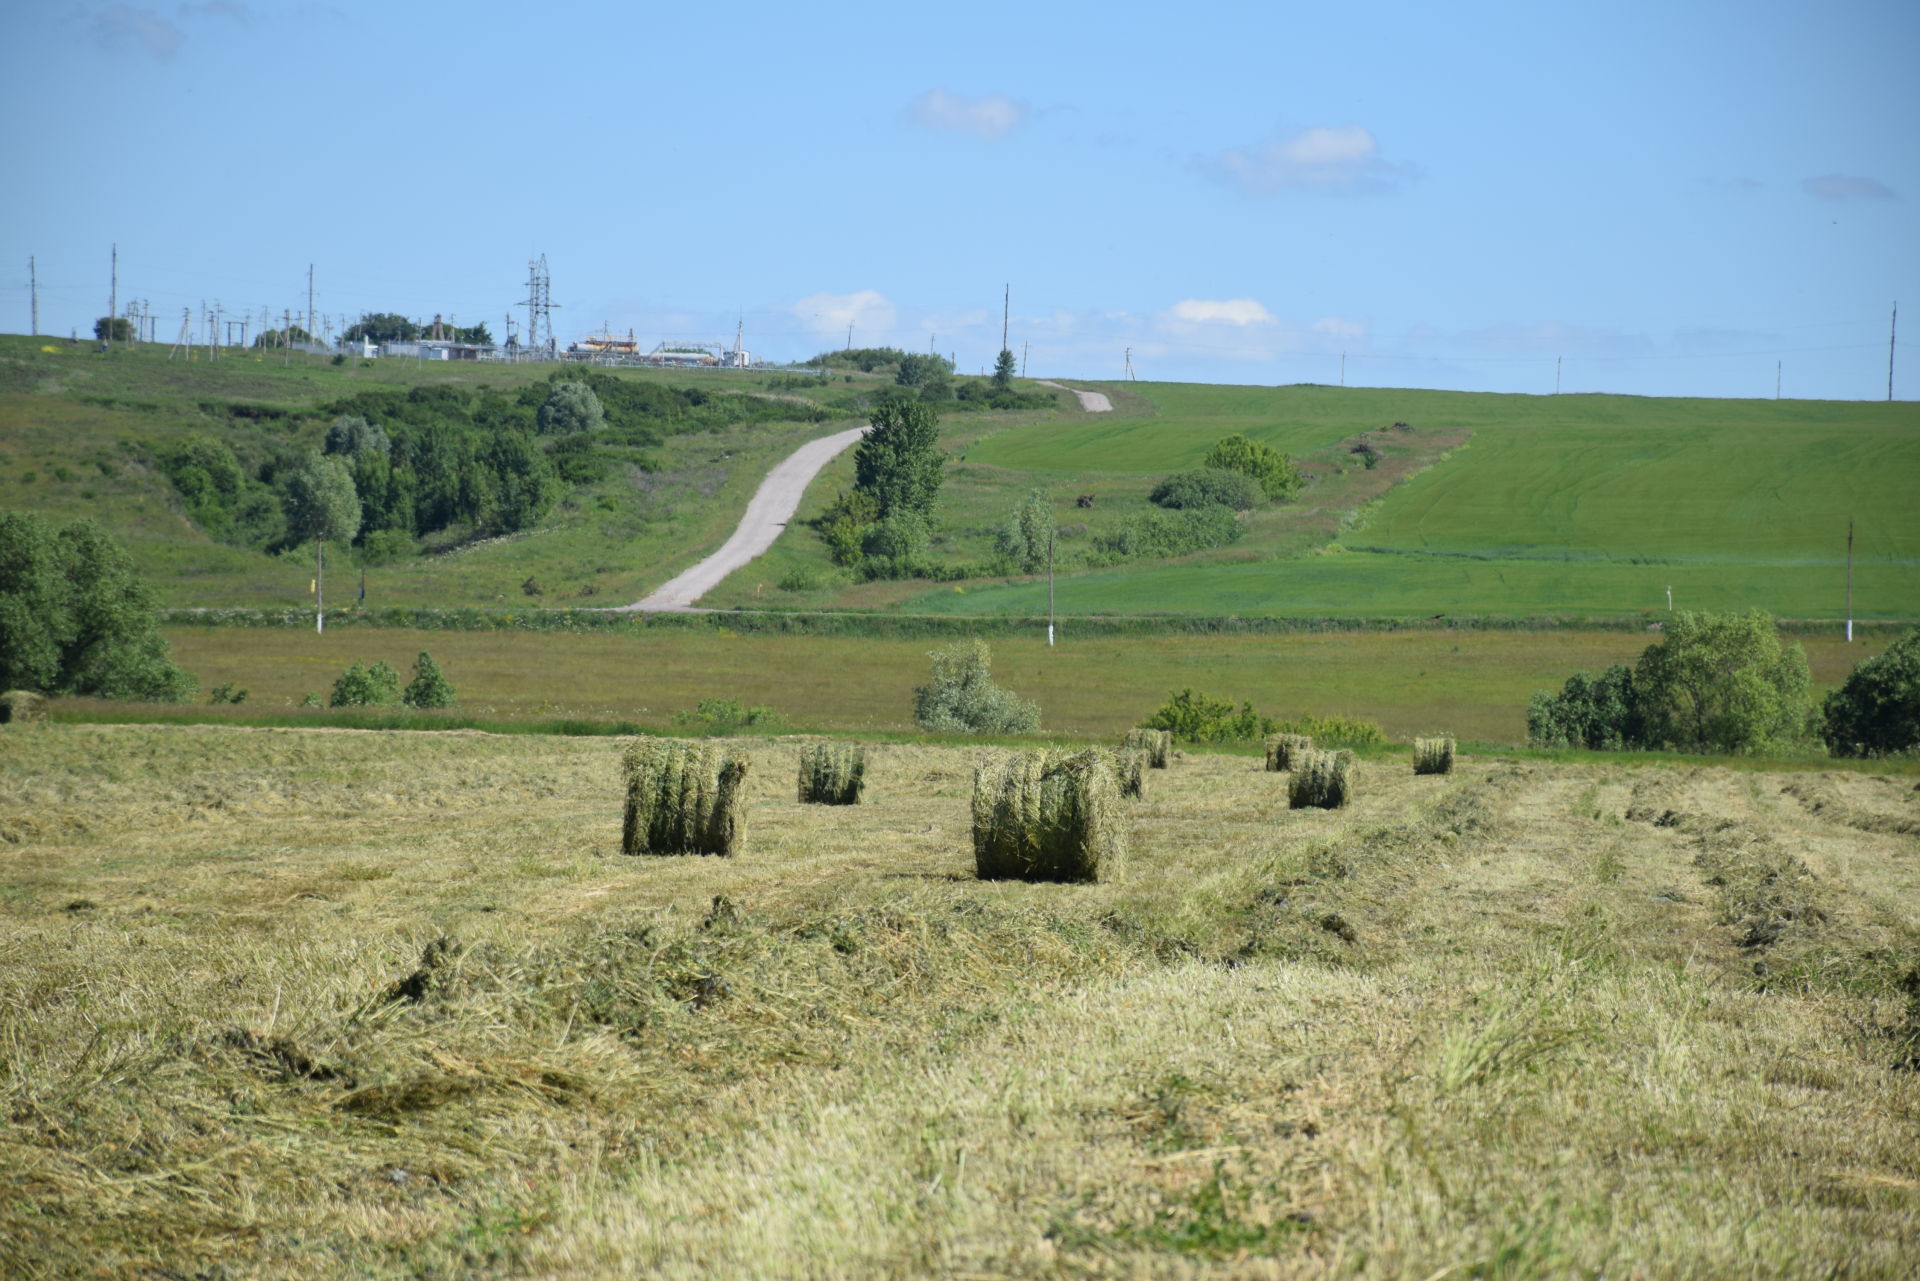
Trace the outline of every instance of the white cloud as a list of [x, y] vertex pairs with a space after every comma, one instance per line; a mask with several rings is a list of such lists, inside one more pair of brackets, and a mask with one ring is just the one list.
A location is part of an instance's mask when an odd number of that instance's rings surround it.
[[168, 61], [176, 54], [184, 38], [182, 30], [166, 17], [152, 11], [116, 3], [94, 15], [90, 28], [93, 40], [102, 47], [115, 51], [129, 50], [148, 53], [159, 61]]
[[1166, 314], [1173, 321], [1194, 324], [1225, 324], [1237, 326], [1274, 325], [1277, 319], [1260, 303], [1254, 299], [1208, 300], [1189, 299], [1176, 303]]
[[817, 293], [798, 300], [792, 307], [793, 314], [812, 332], [823, 337], [845, 339], [849, 325], [853, 327], [854, 345], [865, 346], [881, 345], [891, 334], [897, 314], [894, 304], [879, 292], [869, 289], [846, 294]]
[[1804, 179], [1800, 184], [1803, 190], [1816, 198], [1838, 201], [1857, 199], [1881, 200], [1894, 198], [1895, 192], [1883, 183], [1871, 178], [1833, 173]]
[[1367, 323], [1336, 317], [1324, 317], [1314, 321], [1310, 327], [1311, 331], [1335, 342], [1348, 343], [1363, 343], [1368, 336]]
[[1202, 172], [1247, 194], [1263, 196], [1292, 191], [1338, 194], [1369, 194], [1390, 191], [1414, 176], [1411, 167], [1386, 162], [1374, 135], [1363, 126], [1314, 127], [1245, 147], [1232, 148], [1196, 163]]
[[970, 97], [935, 88], [920, 95], [909, 104], [909, 117], [924, 127], [972, 134], [987, 142], [997, 142], [1024, 123], [1031, 113], [1027, 104], [999, 94]]

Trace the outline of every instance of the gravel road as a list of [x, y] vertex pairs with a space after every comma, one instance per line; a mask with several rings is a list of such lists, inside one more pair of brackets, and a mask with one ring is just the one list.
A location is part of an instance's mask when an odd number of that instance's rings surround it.
[[1038, 385], [1071, 391], [1075, 395], [1084, 411], [1091, 413], [1112, 412], [1112, 407], [1109, 397], [1103, 393], [1077, 390], [1058, 383], [1044, 380], [1038, 380]]
[[694, 609], [697, 601], [732, 572], [750, 562], [769, 547], [796, 510], [807, 485], [824, 466], [860, 438], [869, 428], [862, 426], [806, 443], [775, 467], [760, 485], [734, 533], [720, 549], [635, 604], [623, 608], [625, 612], [686, 612]]

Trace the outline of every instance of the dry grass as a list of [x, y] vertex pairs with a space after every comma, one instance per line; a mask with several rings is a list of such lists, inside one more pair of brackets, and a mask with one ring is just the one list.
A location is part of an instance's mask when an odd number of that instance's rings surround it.
[[1295, 760], [1313, 746], [1311, 737], [1297, 734], [1277, 734], [1268, 736], [1265, 742], [1265, 769], [1270, 772], [1286, 772], [1293, 769]]
[[1455, 757], [1455, 740], [1450, 737], [1434, 737], [1430, 738], [1415, 738], [1413, 746], [1413, 766], [1415, 775], [1444, 775], [1452, 773]]
[[[1245, 758], [1197, 754], [1126, 811], [1136, 846], [1123, 881], [1068, 886], [973, 879], [967, 751], [871, 747], [874, 789], [855, 812], [794, 803], [799, 741], [759, 741], [740, 802], [755, 839], [730, 859], [625, 859], [606, 740], [54, 725], [0, 733], [0, 1273], [11, 1277], [950, 1276], [1911, 1276], [1920, 1234], [1920, 1072], [1905, 1070], [1919, 1022], [1920, 868], [1906, 834], [1861, 831], [1780, 791], [1804, 775], [1464, 759], [1441, 781], [1376, 770], [1346, 810], [1291, 810]], [[1782, 852], [1814, 907], [1771, 944], [1745, 948], [1700, 833], [1736, 863]], [[1897, 813], [1916, 779], [1830, 774], [1845, 810]]]
[[626, 792], [621, 852], [625, 854], [711, 854], [731, 857], [741, 840], [741, 789], [750, 761], [711, 742], [638, 739], [627, 745], [622, 761]]
[[865, 787], [866, 751], [862, 745], [837, 743], [823, 740], [807, 744], [801, 750], [797, 784], [797, 798], [802, 804], [859, 805]]
[[977, 875], [982, 879], [1017, 879], [1030, 881], [1095, 882], [1117, 876], [1128, 849], [1127, 817], [1120, 804], [1121, 791], [1110, 754], [1095, 749], [1073, 753], [1039, 750], [991, 755], [980, 760], [974, 775], [972, 835]]

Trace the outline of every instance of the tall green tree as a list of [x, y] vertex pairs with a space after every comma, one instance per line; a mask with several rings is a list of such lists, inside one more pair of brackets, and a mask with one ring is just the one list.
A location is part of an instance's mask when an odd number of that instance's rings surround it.
[[1036, 573], [1046, 568], [1050, 542], [1057, 528], [1051, 492], [1044, 488], [1036, 488], [1016, 507], [998, 539], [998, 549], [1023, 572]]
[[1015, 357], [1010, 349], [1003, 348], [996, 359], [992, 382], [995, 388], [1002, 391], [1010, 390], [1016, 367]]
[[132, 560], [93, 520], [79, 520], [57, 529], [32, 513], [0, 512], [0, 688], [134, 700], [177, 701], [191, 696], [198, 682], [170, 660], [167, 643], [159, 634], [151, 591], [137, 575]]
[[1804, 652], [1798, 644], [1783, 647], [1772, 617], [1758, 609], [1743, 613], [1712, 614], [1682, 611], [1667, 622], [1664, 641], [1647, 648], [1635, 668], [1632, 687], [1648, 743], [1701, 752], [1747, 753], [1791, 740], [1802, 731], [1807, 713], [1810, 672]]
[[1832, 692], [1823, 703], [1823, 737], [1832, 753], [1842, 756], [1880, 756], [1920, 749], [1920, 631], [1909, 631], [1880, 655], [1866, 659], [1856, 665], [1840, 688]]
[[134, 341], [134, 331], [132, 322], [124, 317], [99, 317], [94, 324], [94, 334], [96, 339], [107, 340], [124, 343]]
[[556, 382], [537, 412], [538, 430], [544, 434], [560, 434], [596, 431], [605, 424], [606, 416], [602, 401], [590, 386], [579, 382]]
[[938, 411], [925, 402], [889, 400], [874, 411], [871, 427], [855, 450], [856, 487], [872, 496], [881, 519], [899, 513], [914, 513], [930, 519], [943, 476], [944, 457], [938, 446]]
[[317, 626], [324, 609], [324, 544], [330, 541], [349, 542], [358, 534], [362, 521], [362, 508], [349, 465], [342, 457], [312, 453], [289, 475], [285, 489], [288, 534], [314, 543], [316, 560], [314, 580]]

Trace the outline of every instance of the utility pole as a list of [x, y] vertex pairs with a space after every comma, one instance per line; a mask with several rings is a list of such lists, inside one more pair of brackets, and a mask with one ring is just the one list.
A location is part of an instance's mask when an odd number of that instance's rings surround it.
[[1555, 396], [1559, 395], [1561, 390], [1561, 374], [1563, 357], [1556, 356]]
[[112, 344], [114, 322], [118, 317], [117, 296], [117, 242], [112, 247], [111, 290], [105, 341], [109, 348]]
[[849, 322], [846, 342], [844, 350], [851, 351], [851, 343], [854, 326], [853, 322]]
[[1895, 345], [1897, 334], [1897, 300], [1893, 307], [1890, 328], [1889, 351], [1888, 393], [1887, 398], [1890, 403], [1893, 399]]
[[1783, 361], [1777, 359], [1776, 364], [1776, 402], [1781, 398], [1781, 389]]
[[1028, 342], [1023, 340], [1023, 344], [1020, 369], [1022, 378], [1025, 378], [1027, 370]]
[[1048, 554], [1049, 600], [1048, 646], [1053, 648], [1055, 637], [1055, 593], [1054, 560], [1055, 530], [1050, 529], [1049, 534]]
[[283, 351], [283, 367], [290, 365], [291, 327], [291, 314], [289, 309], [283, 308], [283, 328], [281, 338], [281, 343]]
[[39, 315], [37, 285], [37, 267], [35, 258], [30, 256], [29, 262], [30, 274], [31, 322], [31, 334], [37, 337]]
[[1136, 380], [1131, 360], [1131, 349], [1129, 347], [1125, 349], [1124, 360], [1124, 369], [1123, 378], [1128, 381], [1132, 381]]
[[1001, 350], [1008, 350], [1008, 337], [1010, 306], [1010, 282], [1005, 285], [1003, 295], [1003, 337]]
[[324, 540], [316, 538], [316, 571], [314, 583], [316, 599], [316, 633], [324, 633], [324, 610], [323, 601], [324, 583], [323, 579], [324, 569]]
[[1344, 373], [1347, 355], [1343, 352], [1340, 358], [1340, 373], [1339, 382], [1340, 386], [1344, 388], [1345, 384], [1345, 377]]
[[1847, 607], [1846, 640], [1851, 645], [1853, 638], [1853, 615], [1852, 592], [1853, 566], [1854, 522], [1850, 516], [1847, 539]]
[[311, 342], [315, 331], [314, 304], [314, 265], [309, 263], [307, 322], [306, 330], [308, 335], [308, 341]]
[[191, 307], [183, 307], [183, 314], [180, 328], [175, 342], [169, 354], [169, 361], [184, 347], [191, 360], [190, 322]]

